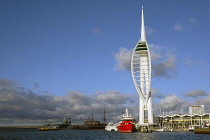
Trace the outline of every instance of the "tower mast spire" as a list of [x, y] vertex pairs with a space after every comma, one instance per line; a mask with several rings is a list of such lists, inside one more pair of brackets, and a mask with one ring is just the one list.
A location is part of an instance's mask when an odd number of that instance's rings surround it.
[[144, 16], [143, 5], [142, 7], [142, 12], [141, 31], [141, 37], [136, 46], [133, 53], [131, 63], [131, 70], [134, 83], [134, 84], [139, 95], [139, 126], [143, 126], [147, 124], [151, 124], [152, 125], [154, 123], [153, 116], [152, 100], [151, 93], [151, 59], [150, 54], [149, 47], [146, 40], [146, 35], [144, 23]]
[[144, 41], [145, 43], [146, 39], [146, 36], [144, 22], [144, 18], [143, 5], [142, 7], [142, 16], [141, 29], [141, 37], [140, 41]]

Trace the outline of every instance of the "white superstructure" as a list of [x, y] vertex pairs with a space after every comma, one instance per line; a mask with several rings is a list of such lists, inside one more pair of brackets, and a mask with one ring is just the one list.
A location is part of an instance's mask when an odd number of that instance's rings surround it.
[[133, 52], [131, 63], [131, 70], [134, 83], [136, 88], [139, 95], [139, 125], [142, 125], [153, 124], [153, 118], [152, 101], [150, 83], [151, 85], [151, 60], [149, 48], [146, 40], [146, 36], [144, 23], [144, 19], [143, 6], [142, 9], [142, 13], [141, 32], [141, 37], [136, 46]]

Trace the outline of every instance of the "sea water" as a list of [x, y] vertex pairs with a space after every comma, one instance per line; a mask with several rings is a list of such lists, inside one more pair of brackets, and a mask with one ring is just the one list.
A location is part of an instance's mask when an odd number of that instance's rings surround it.
[[173, 140], [210, 140], [210, 135], [206, 134], [195, 134], [192, 132], [162, 132], [142, 133], [137, 133], [139, 132], [131, 133], [123, 133], [112, 131], [111, 132], [103, 130], [65, 130], [43, 131], [39, 131], [36, 129], [0, 129], [0, 140], [122, 140]]

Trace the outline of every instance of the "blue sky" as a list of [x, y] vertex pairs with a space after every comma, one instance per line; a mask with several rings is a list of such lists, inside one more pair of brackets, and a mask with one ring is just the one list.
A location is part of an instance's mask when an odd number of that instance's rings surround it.
[[[154, 96], [154, 103], [159, 104], [170, 103], [171, 98], [179, 100], [187, 110], [188, 105], [203, 103], [210, 112], [210, 104], [203, 99], [210, 99], [210, 89], [209, 85], [210, 81], [210, 68], [209, 45], [210, 27], [209, 22], [210, 16], [209, 1], [205, 0], [184, 0], [176, 0], [171, 1], [165, 0], [131, 0], [67, 0], [60, 1], [52, 0], [35, 0], [29, 1], [25, 0], [15, 1], [0, 0], [0, 78], [1, 90], [10, 88], [14, 88], [16, 91], [20, 92], [17, 88], [24, 88], [24, 97], [30, 91], [36, 96], [49, 96], [55, 98], [64, 98], [71, 93], [79, 93], [83, 96], [95, 96], [99, 94], [104, 98], [115, 93], [125, 96], [122, 101], [128, 97], [134, 100], [138, 97], [133, 83], [129, 66], [131, 52], [140, 38], [141, 6], [144, 6], [145, 23], [147, 35], [147, 41], [151, 48], [153, 63], [153, 77], [151, 86]], [[137, 106], [138, 102], [126, 106]], [[170, 110], [175, 109], [174, 105], [167, 109]], [[126, 105], [120, 101], [119, 106]], [[0, 92], [3, 98], [7, 95]], [[136, 112], [135, 108], [131, 111]]]

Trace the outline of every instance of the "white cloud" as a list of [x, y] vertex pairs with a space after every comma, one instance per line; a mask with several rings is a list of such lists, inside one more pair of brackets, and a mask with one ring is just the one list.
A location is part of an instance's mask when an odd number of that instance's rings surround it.
[[153, 62], [154, 62], [158, 61], [161, 57], [161, 50], [162, 50], [160, 46], [153, 44], [149, 44], [151, 58]]
[[[181, 108], [183, 111], [182, 113], [189, 113], [189, 107], [193, 105], [204, 105], [205, 107], [205, 111], [206, 113], [210, 113], [210, 94], [207, 94], [204, 90], [200, 89], [201, 90], [192, 90], [184, 94], [183, 97], [178, 97], [177, 95], [173, 94], [166, 95], [164, 98], [161, 98], [158, 103], [154, 103], [153, 108], [155, 114], [160, 114], [160, 108], [161, 110], [162, 114], [164, 110], [164, 112], [168, 112], [172, 111], [174, 113], [181, 113]], [[194, 97], [195, 100], [191, 100], [192, 98], [190, 97]]]
[[172, 78], [174, 75], [176, 71], [176, 56], [174, 55], [170, 55], [168, 58], [161, 62], [153, 64], [152, 69], [153, 67], [152, 71], [153, 69], [153, 76], [155, 77], [159, 77]]
[[196, 24], [197, 20], [193, 17], [192, 17], [190, 18], [189, 19], [189, 23], [192, 24]]
[[176, 110], [178, 106], [179, 109], [180, 107], [180, 105], [184, 103], [184, 101], [180, 99], [180, 98], [173, 94], [170, 94], [168, 95], [163, 99], [160, 101], [160, 103], [164, 110], [165, 109], [172, 110]]
[[197, 23], [197, 21], [194, 17], [190, 17], [190, 18], [181, 24], [179, 23], [173, 26], [173, 29], [177, 31], [182, 32], [190, 30], [192, 27], [193, 26]]
[[[154, 105], [153, 106], [155, 115], [156, 114], [163, 114], [164, 111], [165, 113], [164, 112], [165, 116], [167, 113], [165, 112], [181, 113], [181, 109], [183, 109], [183, 113], [189, 113], [188, 110], [189, 105], [190, 107], [190, 103], [186, 100], [183, 99], [179, 97], [174, 94], [170, 94], [168, 95], [164, 97], [166, 98], [164, 98], [158, 103]], [[161, 109], [161, 113], [160, 111]]]
[[92, 28], [92, 33], [97, 34], [98, 35], [103, 33], [103, 30], [100, 28], [94, 28], [93, 30]]
[[148, 27], [146, 27], [146, 33], [147, 35], [151, 35], [153, 32], [152, 28]]
[[111, 91], [101, 92], [97, 92], [96, 95], [96, 101], [103, 103], [116, 104], [122, 104], [126, 103], [128, 98], [129, 98], [129, 95], [118, 92], [120, 91], [113, 90], [109, 90]]
[[151, 88], [151, 92], [153, 99], [156, 98], [160, 99], [165, 97], [157, 91], [159, 90], [155, 88]]
[[195, 62], [193, 61], [191, 56], [188, 56], [183, 59], [183, 63], [188, 66], [191, 66], [195, 64]]
[[208, 95], [204, 90], [200, 89], [201, 90], [192, 90], [185, 94], [185, 96], [190, 97], [196, 97], [194, 98], [202, 96], [207, 96]]
[[210, 94], [209, 94], [206, 96], [201, 98], [197, 98], [194, 102], [193, 105], [204, 105], [205, 111], [205, 113], [210, 113]]
[[169, 58], [164, 61], [164, 62], [167, 68], [174, 69], [176, 64], [176, 56], [175, 55], [171, 55], [168, 57]]
[[177, 24], [172, 28], [180, 32], [184, 31], [183, 30], [183, 27], [179, 24]]
[[158, 45], [153, 44], [149, 44], [151, 54], [152, 62], [152, 76], [155, 77], [159, 77], [172, 78], [174, 75], [176, 71], [176, 59], [175, 50], [173, 48], [161, 47]]
[[125, 48], [120, 48], [117, 53], [114, 54], [115, 58], [115, 59], [117, 62], [116, 66], [115, 64], [115, 69], [118, 70], [130, 70], [131, 68], [131, 62], [132, 52], [134, 51], [130, 50], [129, 50]]

